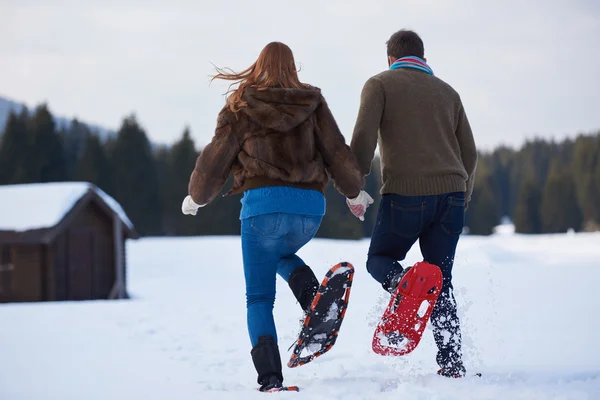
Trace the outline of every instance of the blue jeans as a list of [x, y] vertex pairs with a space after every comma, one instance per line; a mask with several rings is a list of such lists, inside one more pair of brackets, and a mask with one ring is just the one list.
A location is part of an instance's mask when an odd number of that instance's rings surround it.
[[452, 367], [461, 362], [461, 335], [455, 300], [452, 291], [452, 269], [458, 240], [464, 226], [465, 210], [465, 199], [463, 191], [449, 194], [426, 196], [403, 196], [392, 194], [386, 194], [382, 196], [368, 254], [367, 270], [386, 290], [390, 290], [390, 282], [394, 275], [402, 271], [402, 267], [399, 262], [405, 259], [407, 253], [418, 239], [424, 261], [436, 265], [441, 269], [443, 277], [443, 287], [431, 317], [435, 341], [438, 347], [437, 362], [442, 367]]
[[322, 220], [322, 216], [313, 216], [283, 213], [272, 213], [247, 218], [242, 220], [241, 235], [246, 291], [247, 321], [248, 330], [252, 346], [257, 345], [259, 336], [270, 335], [277, 341], [277, 337], [273, 314], [276, 289], [276, 275], [278, 274], [287, 282], [294, 269], [305, 265], [304, 261], [295, 253], [311, 240], [319, 229]]

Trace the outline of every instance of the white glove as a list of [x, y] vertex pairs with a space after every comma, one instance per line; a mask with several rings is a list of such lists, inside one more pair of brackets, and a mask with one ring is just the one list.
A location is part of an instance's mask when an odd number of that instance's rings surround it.
[[368, 193], [362, 190], [357, 197], [353, 199], [346, 199], [347, 204], [353, 214], [362, 221], [364, 221], [364, 215], [367, 209], [370, 205], [374, 203], [374, 201]]
[[183, 214], [190, 215], [196, 215], [198, 208], [206, 206], [204, 205], [199, 205], [195, 203], [192, 199], [190, 195], [187, 195], [183, 201], [182, 206], [182, 210]]

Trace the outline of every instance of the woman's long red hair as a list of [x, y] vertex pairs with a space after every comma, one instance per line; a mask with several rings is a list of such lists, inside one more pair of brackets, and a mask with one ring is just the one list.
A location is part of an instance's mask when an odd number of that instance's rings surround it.
[[[233, 81], [228, 92], [227, 105], [231, 111], [235, 113], [248, 104], [242, 100], [242, 94], [247, 87], [255, 87], [259, 89], [278, 86], [284, 88], [301, 88], [307, 86], [300, 82], [298, 76], [293, 54], [290, 48], [286, 45], [280, 42], [271, 42], [262, 50], [258, 58], [250, 67], [238, 73], [233, 72], [229, 69], [224, 69], [216, 68], [218, 73], [211, 80], [218, 79]], [[235, 89], [230, 88], [238, 83], [240, 85]]]

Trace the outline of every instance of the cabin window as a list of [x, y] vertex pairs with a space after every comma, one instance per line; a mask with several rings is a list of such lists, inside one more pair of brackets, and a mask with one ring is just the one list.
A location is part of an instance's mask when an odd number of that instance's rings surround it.
[[9, 294], [11, 289], [12, 275], [14, 268], [12, 263], [11, 250], [10, 246], [6, 245], [0, 245], [0, 294]]

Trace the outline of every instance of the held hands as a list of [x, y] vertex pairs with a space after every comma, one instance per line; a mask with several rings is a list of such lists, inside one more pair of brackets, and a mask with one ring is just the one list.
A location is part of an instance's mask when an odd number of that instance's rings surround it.
[[364, 216], [367, 209], [374, 201], [368, 193], [362, 190], [357, 197], [353, 199], [346, 199], [347, 204], [351, 212], [358, 218], [362, 221], [364, 221]]
[[190, 195], [187, 195], [183, 201], [182, 206], [182, 210], [183, 214], [190, 215], [196, 215], [198, 208], [203, 207], [205, 206], [203, 205], [199, 205], [195, 203], [192, 199]]

